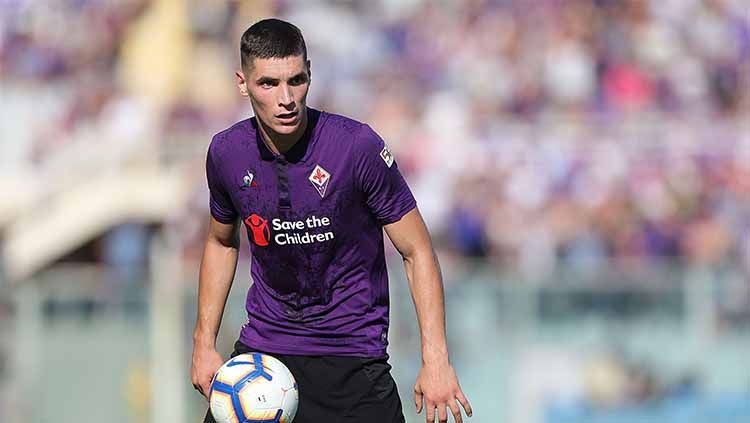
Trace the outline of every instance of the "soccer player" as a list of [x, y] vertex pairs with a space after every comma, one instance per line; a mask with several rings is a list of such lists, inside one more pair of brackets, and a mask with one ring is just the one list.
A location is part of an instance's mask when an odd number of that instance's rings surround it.
[[[256, 350], [278, 357], [294, 374], [301, 398], [295, 423], [350, 422], [392, 423], [404, 421], [401, 403], [387, 360], [389, 312], [388, 280], [384, 255], [383, 228], [403, 257], [420, 327], [423, 363], [413, 391], [417, 411], [426, 410], [426, 421], [445, 421], [451, 412], [456, 422], [463, 421], [459, 404], [470, 417], [472, 412], [449, 360], [445, 334], [444, 297], [440, 271], [427, 230], [412, 195], [385, 143], [369, 126], [345, 117], [306, 107], [306, 98], [312, 77], [304, 40], [298, 28], [282, 20], [266, 19], [251, 26], [241, 37], [241, 71], [236, 72], [240, 94], [249, 98], [255, 117], [241, 121], [214, 136], [208, 150], [206, 168], [210, 197], [210, 223], [200, 268], [198, 305], [191, 370], [193, 386], [207, 397], [212, 377], [225, 360], [215, 349], [215, 341], [237, 265], [240, 227], [244, 225], [252, 251], [251, 273], [253, 282], [246, 299], [247, 321], [241, 330], [233, 355]], [[205, 422], [214, 422], [209, 410]]]

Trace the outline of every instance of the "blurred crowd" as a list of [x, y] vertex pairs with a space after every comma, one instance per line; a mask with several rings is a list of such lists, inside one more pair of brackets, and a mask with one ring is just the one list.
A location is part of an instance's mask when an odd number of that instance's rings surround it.
[[17, 156], [31, 163], [42, 162], [82, 129], [101, 126], [126, 132], [143, 124], [166, 149], [193, 147], [195, 198], [181, 219], [186, 238], [197, 243], [208, 213], [202, 156], [212, 134], [251, 114], [250, 106], [235, 93], [233, 72], [238, 65], [238, 39], [243, 30], [259, 17], [280, 16], [300, 26], [306, 38], [313, 68], [309, 105], [369, 122], [391, 146], [441, 249], [459, 256], [483, 257], [530, 272], [543, 272], [563, 263], [587, 265], [634, 258], [669, 258], [701, 265], [748, 263], [750, 252], [750, 26], [747, 2], [740, 0], [460, 0], [454, 1], [402, 0], [329, 2], [315, 1], [86, 0], [0, 0], [0, 66], [5, 81], [21, 103], [36, 99], [32, 131], [23, 131], [24, 148], [15, 147]]
[[673, 369], [672, 374], [668, 375], [661, 371], [649, 360], [619, 351], [610, 350], [595, 353], [586, 358], [580, 371], [583, 373], [581, 391], [549, 398], [543, 421], [551, 423], [572, 422], [586, 423], [603, 421], [614, 422], [652, 421], [673, 422], [683, 421], [688, 416], [697, 421], [710, 421], [728, 416], [741, 420], [748, 417], [747, 394], [717, 396], [710, 393], [698, 369]]
[[671, 397], [681, 397], [697, 394], [702, 387], [698, 375], [683, 371], [674, 376], [672, 380], [665, 380], [665, 376], [656, 371], [651, 364], [646, 361], [637, 359], [620, 351], [607, 351], [598, 353], [588, 358], [583, 369], [585, 385], [585, 393], [583, 403], [589, 407], [601, 409], [624, 407], [640, 404], [656, 403]]

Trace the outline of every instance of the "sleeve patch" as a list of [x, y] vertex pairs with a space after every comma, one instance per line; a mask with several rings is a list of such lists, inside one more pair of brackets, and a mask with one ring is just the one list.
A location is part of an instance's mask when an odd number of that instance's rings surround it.
[[394, 157], [390, 151], [389, 150], [387, 146], [384, 146], [383, 150], [380, 152], [380, 156], [389, 168], [393, 165], [394, 161]]

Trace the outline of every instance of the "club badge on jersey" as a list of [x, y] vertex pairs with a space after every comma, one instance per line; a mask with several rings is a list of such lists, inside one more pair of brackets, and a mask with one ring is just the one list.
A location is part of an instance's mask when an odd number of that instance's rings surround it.
[[308, 178], [312, 184], [316, 188], [322, 199], [325, 194], [331, 177], [330, 173], [320, 166], [316, 164], [314, 169]]

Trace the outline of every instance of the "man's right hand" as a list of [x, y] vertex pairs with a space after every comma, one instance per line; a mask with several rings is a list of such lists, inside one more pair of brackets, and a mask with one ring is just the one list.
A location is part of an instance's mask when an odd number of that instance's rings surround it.
[[213, 377], [218, 370], [223, 365], [224, 359], [214, 348], [200, 347], [195, 346], [193, 350], [191, 371], [192, 383], [195, 388], [208, 399], [208, 395]]

